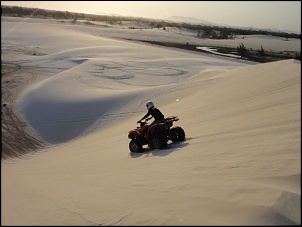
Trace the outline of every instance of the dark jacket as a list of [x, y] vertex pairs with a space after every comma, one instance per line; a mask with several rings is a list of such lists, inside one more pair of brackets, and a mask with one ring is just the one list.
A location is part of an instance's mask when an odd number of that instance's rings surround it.
[[160, 120], [164, 119], [164, 116], [161, 112], [161, 111], [154, 107], [153, 107], [149, 109], [147, 113], [143, 118], [144, 119], [151, 115], [153, 117], [154, 117], [155, 120]]

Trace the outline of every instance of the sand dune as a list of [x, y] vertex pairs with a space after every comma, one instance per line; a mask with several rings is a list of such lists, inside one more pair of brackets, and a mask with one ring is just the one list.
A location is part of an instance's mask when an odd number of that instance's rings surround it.
[[[24, 120], [48, 143], [48, 147], [35, 154], [30, 154], [21, 159], [2, 161], [1, 196], [1, 225], [201, 225], [301, 225], [301, 63], [295, 59], [262, 64], [249, 63], [234, 59], [220, 58], [104, 38], [97, 36], [102, 30], [98, 28], [82, 28], [60, 24], [51, 24], [51, 28], [33, 20], [16, 30], [9, 30], [12, 22], [2, 22], [5, 36], [2, 42], [11, 42], [15, 45], [38, 46], [43, 55], [21, 55], [16, 59], [29, 67], [42, 68], [52, 75], [30, 85], [19, 96], [16, 106]], [[143, 153], [131, 154], [128, 148], [129, 140], [127, 136], [128, 131], [136, 127], [136, 123], [146, 112], [145, 104], [146, 100], [152, 100], [166, 116], [177, 115], [180, 119], [177, 124], [185, 129], [187, 140], [181, 143], [169, 144], [167, 149], [161, 150], [146, 149]], [[40, 37], [35, 40], [26, 32], [30, 31]]]

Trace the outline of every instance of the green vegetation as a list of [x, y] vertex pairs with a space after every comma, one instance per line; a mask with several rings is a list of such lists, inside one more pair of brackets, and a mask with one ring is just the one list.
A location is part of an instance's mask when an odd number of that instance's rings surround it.
[[266, 55], [265, 54], [265, 52], [261, 44], [261, 49], [259, 50], [259, 54], [262, 56]]
[[242, 42], [241, 44], [239, 44], [238, 48], [237, 46], [238, 53], [241, 57], [242, 59], [245, 55], [246, 57], [247, 50]]

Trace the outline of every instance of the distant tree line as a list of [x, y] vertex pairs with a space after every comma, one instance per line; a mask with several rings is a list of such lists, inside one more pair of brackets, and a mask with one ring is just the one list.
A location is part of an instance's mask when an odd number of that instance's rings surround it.
[[[301, 34], [290, 33], [282, 32], [278, 32], [261, 30], [245, 29], [236, 28], [224, 27], [205, 25], [191, 24], [183, 22], [181, 23], [177, 23], [161, 21], [161, 27], [170, 26], [172, 26], [182, 28], [180, 27], [199, 31], [200, 30], [204, 31], [205, 37], [209, 37], [211, 36], [215, 38], [225, 39], [231, 37], [235, 35], [253, 35], [258, 34], [265, 35], [269, 35], [287, 38], [296, 38], [301, 39]], [[220, 31], [220, 35], [215, 35], [214, 31]]]
[[138, 18], [132, 17], [112, 16], [91, 14], [79, 13], [64, 11], [48, 10], [36, 8], [32, 8], [16, 6], [9, 6], [1, 5], [1, 14], [4, 15], [10, 15], [20, 17], [24, 16], [41, 17], [59, 19], [84, 19], [92, 21], [110, 21], [114, 22], [125, 21], [148, 22], [151, 20], [149, 19]]
[[242, 43], [237, 46], [237, 52], [240, 57], [241, 55], [241, 58], [245, 58], [253, 61], [260, 62], [267, 62], [285, 59], [294, 59], [302, 61], [301, 60], [301, 53], [290, 51], [285, 52], [287, 53], [277, 52], [272, 52], [265, 51], [262, 45], [261, 44], [261, 49], [254, 51], [256, 50], [249, 49], [249, 50], [245, 47], [243, 43]]
[[[42, 17], [58, 19], [71, 19], [75, 21], [79, 19], [84, 19], [92, 21], [97, 21], [116, 22], [127, 21], [142, 22], [149, 23], [152, 27], [157, 28], [163, 28], [164, 30], [168, 26], [172, 27], [185, 28], [189, 29], [196, 30], [199, 35], [205, 38], [222, 39], [227, 39], [232, 38], [236, 35], [252, 35], [256, 34], [269, 35], [281, 37], [288, 39], [289, 38], [296, 38], [301, 39], [301, 34], [260, 30], [246, 29], [224, 27], [205, 25], [173, 22], [143, 18], [141, 17], [131, 17], [115, 16], [101, 15], [78, 13], [70, 12], [66, 11], [62, 11], [48, 10], [36, 8], [31, 8], [15, 6], [9, 6], [1, 5], [1, 15], [10, 15], [20, 17], [25, 16]], [[204, 31], [202, 35], [200, 35], [200, 31]], [[219, 35], [215, 32], [215, 31], [219, 31]]]

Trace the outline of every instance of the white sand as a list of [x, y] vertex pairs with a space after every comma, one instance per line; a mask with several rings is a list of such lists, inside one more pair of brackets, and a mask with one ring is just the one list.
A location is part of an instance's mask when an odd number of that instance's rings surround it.
[[[21, 115], [50, 146], [34, 155], [28, 155], [22, 159], [2, 161], [1, 170], [1, 225], [8, 225], [296, 225], [301, 223], [301, 63], [295, 59], [263, 64], [250, 63], [237, 60], [188, 52], [99, 37], [109, 28], [73, 25], [64, 23], [35, 22], [35, 20], [7, 19], [2, 21], [2, 45], [26, 46], [38, 51], [44, 55], [21, 54], [15, 61], [34, 67], [42, 68], [52, 75], [31, 84], [18, 98], [17, 105]], [[136, 127], [136, 123], [146, 112], [145, 104], [146, 100], [152, 100], [166, 116], [177, 115], [181, 119], [176, 123], [185, 130], [188, 140], [177, 144], [170, 144], [166, 150], [149, 150], [140, 154], [129, 154], [127, 132]]]

